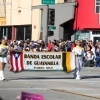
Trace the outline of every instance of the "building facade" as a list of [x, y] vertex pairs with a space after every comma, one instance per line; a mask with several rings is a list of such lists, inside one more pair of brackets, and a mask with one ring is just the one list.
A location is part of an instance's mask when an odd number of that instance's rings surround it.
[[[41, 10], [39, 9], [35, 10], [31, 10], [31, 6], [34, 6], [41, 5], [41, 0], [0, 0], [0, 38], [5, 38], [11, 40], [27, 40], [25, 39], [29, 38], [33, 40], [36, 40], [40, 38], [40, 33], [41, 33], [40, 29], [41, 21]], [[56, 0], [56, 4], [57, 2], [60, 3], [64, 1], [62, 0]]]
[[[47, 8], [47, 5], [40, 5], [32, 6], [33, 15], [32, 20], [33, 18], [32, 22], [33, 21], [32, 24], [32, 26], [33, 24], [32, 29], [33, 27], [32, 32], [33, 30], [36, 35], [34, 36], [34, 34], [32, 34], [33, 36], [32, 36], [35, 41], [36, 38], [36, 40], [40, 38], [44, 40], [46, 40], [47, 37], [49, 41], [50, 40], [58, 39], [59, 38], [64, 40], [65, 39], [71, 39], [71, 36], [73, 32], [73, 28], [74, 14], [76, 2], [73, 0], [66, 0], [66, 2], [65, 4], [64, 2], [65, 0], [57, 0], [56, 4], [54, 5], [49, 5]], [[46, 9], [53, 10], [55, 11], [54, 15], [55, 13], [54, 25], [50, 25], [52, 26], [55, 26], [55, 30], [48, 30], [47, 28], [47, 23], [48, 19], [46, 19], [50, 16], [47, 16], [47, 12], [48, 10]], [[38, 21], [38, 23], [34, 21], [34, 19], [38, 18], [39, 23]], [[35, 13], [38, 13], [38, 16], [35, 15]], [[41, 19], [40, 17], [41, 14]], [[37, 26], [37, 30], [36, 28]], [[51, 24], [48, 24], [49, 25]]]
[[[47, 31], [47, 24], [45, 18], [47, 18], [46, 8], [40, 9], [40, 6], [44, 7], [47, 6], [42, 4], [42, 0], [0, 0], [0, 34], [0, 38], [3, 38], [1, 37], [11, 40], [23, 40], [30, 39], [35, 41], [41, 39], [45, 40], [45, 36], [46, 37], [48, 32]], [[55, 18], [54, 25], [56, 28], [55, 30], [51, 31], [53, 34], [50, 33], [51, 36], [47, 36], [49, 37], [47, 38], [51, 40], [59, 38], [62, 39], [70, 39], [72, 33], [73, 27], [74, 16], [75, 4], [74, 0], [55, 0], [55, 5], [51, 5], [50, 4], [49, 9], [54, 9], [55, 11]], [[30, 9], [33, 7], [37, 7], [37, 9]], [[65, 2], [67, 3], [64, 3]]]
[[27, 38], [31, 38], [32, 30], [32, 26], [31, 11], [32, 1], [30, 0], [28, 0], [28, 2], [25, 0], [0, 0], [1, 5], [0, 6], [0, 13], [1, 11], [0, 16], [0, 37], [7, 38], [5, 39], [13, 40], [15, 39], [20, 40], [18, 39], [25, 40]]
[[89, 1], [85, 0], [76, 0], [78, 5], [76, 6], [75, 13], [75, 20], [74, 25], [75, 35], [75, 39], [85, 39], [87, 38], [94, 41], [95, 43], [97, 39], [99, 42], [100, 40], [100, 0], [87, 0]]

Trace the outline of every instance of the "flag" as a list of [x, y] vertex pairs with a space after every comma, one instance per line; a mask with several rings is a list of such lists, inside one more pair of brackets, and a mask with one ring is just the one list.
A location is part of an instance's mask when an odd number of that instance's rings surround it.
[[66, 52], [62, 53], [62, 62], [63, 70], [69, 73], [70, 72], [74, 71], [76, 68], [76, 63], [74, 62], [76, 62], [75, 58], [75, 54], [71, 52]]
[[11, 64], [10, 70], [13, 71], [18, 72], [24, 70], [23, 57], [23, 52], [10, 52], [10, 66]]

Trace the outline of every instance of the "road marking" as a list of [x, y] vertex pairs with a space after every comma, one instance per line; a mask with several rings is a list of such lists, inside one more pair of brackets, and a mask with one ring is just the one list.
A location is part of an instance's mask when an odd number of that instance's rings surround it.
[[50, 90], [54, 91], [61, 92], [69, 94], [72, 94], [85, 97], [94, 98], [100, 100], [100, 97], [98, 97], [87, 95], [74, 92], [70, 92], [63, 89], [62, 90], [52, 89]]

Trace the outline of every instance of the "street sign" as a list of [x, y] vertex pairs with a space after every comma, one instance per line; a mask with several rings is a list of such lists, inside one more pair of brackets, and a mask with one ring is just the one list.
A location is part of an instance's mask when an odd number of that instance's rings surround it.
[[56, 26], [48, 25], [48, 30], [56, 30]]
[[42, 0], [42, 4], [51, 5], [55, 4], [55, 0]]

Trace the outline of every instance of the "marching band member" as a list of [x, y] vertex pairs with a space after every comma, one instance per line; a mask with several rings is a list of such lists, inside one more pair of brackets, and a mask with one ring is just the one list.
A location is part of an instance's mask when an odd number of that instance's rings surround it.
[[3, 72], [4, 72], [5, 64], [7, 63], [7, 59], [8, 47], [6, 44], [7, 43], [5, 39], [2, 39], [0, 47], [0, 80], [4, 81], [5, 80]]
[[84, 54], [84, 50], [81, 46], [80, 47], [81, 43], [78, 39], [77, 44], [77, 46], [73, 48], [72, 52], [74, 52], [76, 56], [76, 69], [73, 75], [74, 75], [74, 77], [78, 80], [82, 79], [80, 77], [80, 72], [82, 67], [82, 63]]

